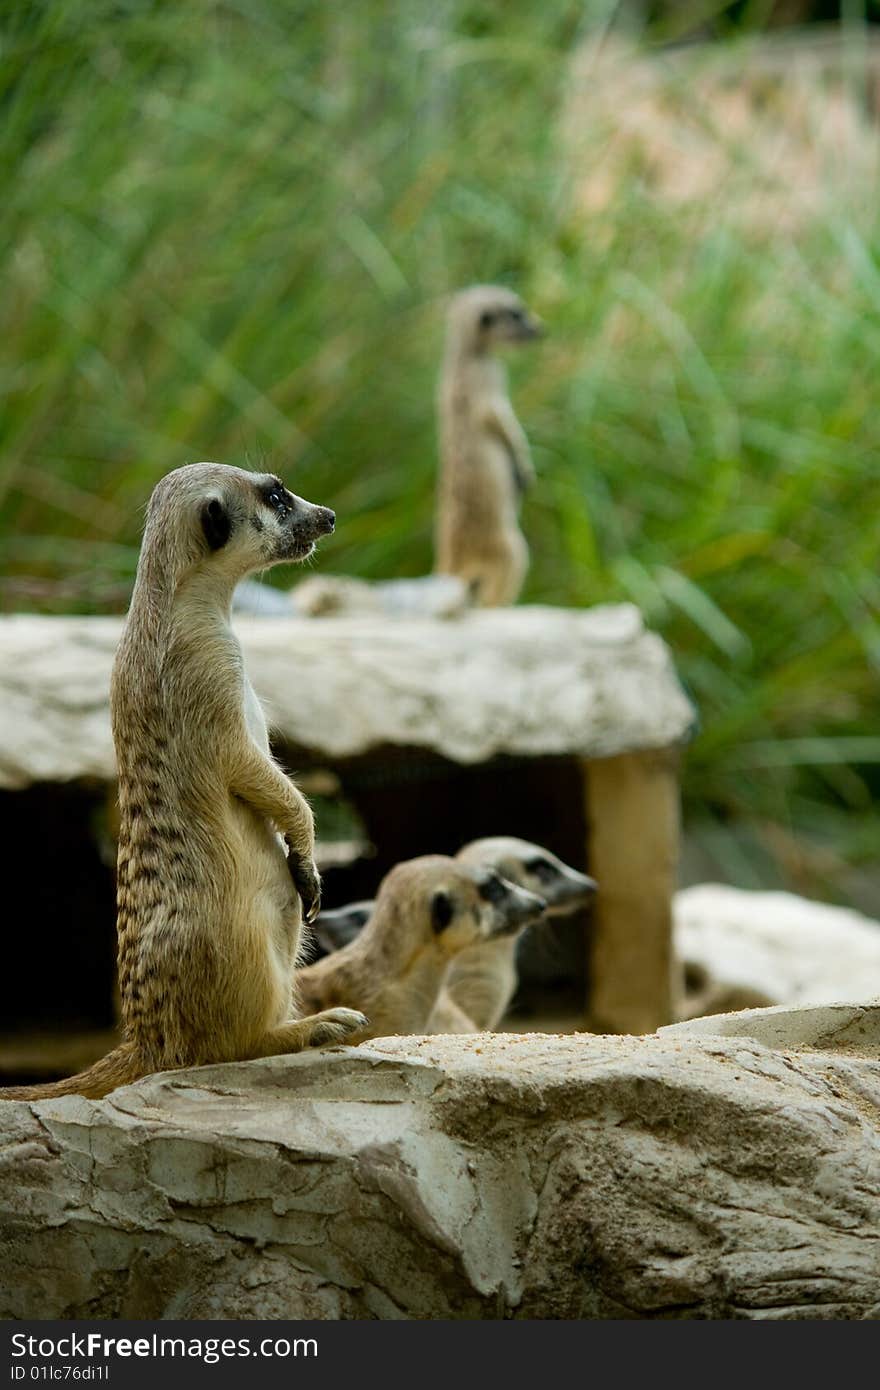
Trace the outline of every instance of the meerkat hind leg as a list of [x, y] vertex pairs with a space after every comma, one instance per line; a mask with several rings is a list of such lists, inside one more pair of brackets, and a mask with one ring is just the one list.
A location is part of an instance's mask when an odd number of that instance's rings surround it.
[[252, 1053], [253, 1057], [261, 1057], [290, 1054], [311, 1048], [339, 1043], [368, 1026], [368, 1018], [359, 1011], [343, 1007], [338, 1007], [322, 1011], [300, 1020], [291, 1020], [272, 1029], [267, 1033]]
[[525, 572], [525, 566], [504, 563], [495, 568], [476, 571], [462, 572], [461, 576], [469, 583], [473, 603], [478, 607], [504, 607], [512, 605], [519, 595]]

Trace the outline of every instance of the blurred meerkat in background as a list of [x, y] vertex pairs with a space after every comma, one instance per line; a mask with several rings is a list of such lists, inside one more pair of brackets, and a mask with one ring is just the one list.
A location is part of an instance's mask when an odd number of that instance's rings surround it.
[[[516, 960], [517, 936], [477, 944], [457, 955], [429, 1022], [429, 1032], [470, 1032], [496, 1029], [507, 1012], [516, 989], [518, 980]], [[516, 837], [488, 837], [471, 842], [458, 852], [457, 861], [490, 867], [504, 879], [542, 897], [547, 905], [543, 917], [563, 916], [588, 904], [598, 890], [595, 880], [567, 865], [546, 849]]]
[[437, 855], [424, 856], [396, 865], [384, 878], [375, 902], [352, 905], [348, 910], [358, 927], [349, 943], [296, 973], [297, 995], [305, 1008], [315, 1007], [324, 1018], [326, 1010], [361, 1008], [369, 1001], [370, 1023], [362, 1037], [424, 1033], [451, 965], [467, 949], [514, 939], [525, 925], [539, 919], [547, 904], [542, 897], [504, 880], [488, 866]]
[[528, 549], [518, 521], [521, 497], [535, 477], [528, 442], [510, 402], [505, 368], [495, 354], [502, 347], [534, 340], [543, 330], [516, 293], [499, 286], [477, 285], [456, 293], [449, 306], [445, 349], [438, 394], [440, 472], [436, 524], [436, 572], [461, 577], [469, 585], [478, 606], [504, 606], [517, 600], [528, 566]]
[[[517, 985], [516, 954], [517, 941], [528, 921], [523, 921], [514, 932], [460, 946], [436, 994], [436, 1001], [425, 1022], [424, 1032], [472, 1032], [496, 1029], [507, 1010]], [[504, 880], [540, 897], [545, 904], [541, 919], [565, 915], [589, 904], [598, 889], [595, 880], [563, 863], [559, 858], [540, 846], [514, 837], [492, 837], [471, 842], [460, 850], [454, 863], [483, 866]], [[335, 953], [355, 942], [377, 906], [373, 900], [363, 900], [320, 913], [312, 929], [319, 951]], [[371, 1003], [363, 1008], [374, 1018], [376, 1006]]]
[[528, 547], [519, 526], [520, 503], [535, 476], [528, 441], [510, 402], [505, 367], [496, 354], [505, 347], [535, 340], [544, 330], [516, 293], [501, 286], [476, 285], [456, 293], [449, 304], [445, 348], [437, 396], [440, 471], [435, 528], [435, 562], [433, 575], [375, 581], [326, 574], [308, 578], [283, 595], [251, 580], [238, 586], [234, 603], [236, 611], [263, 616], [339, 616], [363, 613], [397, 617], [454, 617], [470, 606], [504, 606], [516, 601], [528, 567]]

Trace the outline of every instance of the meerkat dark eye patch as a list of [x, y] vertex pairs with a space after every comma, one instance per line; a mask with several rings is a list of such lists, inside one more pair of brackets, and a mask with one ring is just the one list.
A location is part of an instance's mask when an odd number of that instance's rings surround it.
[[482, 328], [488, 328], [495, 322], [495, 314], [491, 311], [486, 310], [481, 313], [479, 321]]
[[550, 861], [542, 858], [538, 858], [527, 863], [526, 867], [528, 871], [544, 882], [559, 876], [558, 871]]
[[481, 898], [491, 903], [497, 903], [503, 900], [507, 895], [507, 890], [501, 879], [496, 875], [492, 875], [478, 885], [478, 892]]
[[264, 502], [283, 520], [289, 515], [291, 510], [292, 496], [287, 490], [279, 479], [273, 479], [267, 487], [263, 490], [262, 495]]
[[431, 904], [431, 919], [434, 932], [438, 933], [447, 928], [454, 916], [454, 906], [450, 897], [444, 890], [438, 890], [433, 896]]
[[218, 498], [213, 498], [203, 505], [201, 513], [201, 523], [203, 532], [208, 545], [212, 551], [216, 551], [225, 546], [230, 537], [232, 529], [232, 521], [222, 502]]

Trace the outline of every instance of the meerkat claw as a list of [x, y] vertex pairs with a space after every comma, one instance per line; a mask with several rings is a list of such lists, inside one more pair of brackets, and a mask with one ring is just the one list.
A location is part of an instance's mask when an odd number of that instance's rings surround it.
[[288, 865], [292, 880], [301, 900], [303, 917], [307, 924], [311, 924], [320, 912], [321, 902], [321, 880], [316, 865], [301, 856], [291, 849], [288, 856]]

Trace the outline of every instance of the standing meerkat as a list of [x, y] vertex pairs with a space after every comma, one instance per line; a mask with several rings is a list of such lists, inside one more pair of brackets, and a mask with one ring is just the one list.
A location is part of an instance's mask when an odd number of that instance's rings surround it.
[[528, 548], [518, 525], [520, 498], [535, 477], [528, 442], [510, 402], [504, 365], [494, 355], [501, 346], [533, 340], [542, 330], [518, 296], [503, 287], [477, 285], [456, 294], [449, 307], [446, 344], [438, 395], [440, 470], [436, 526], [436, 572], [458, 576], [470, 584], [475, 603], [482, 606], [502, 606], [516, 601], [528, 567]]
[[305, 1005], [316, 1010], [342, 1004], [365, 1009], [371, 1018], [366, 1037], [424, 1033], [451, 965], [468, 950], [514, 938], [525, 925], [539, 918], [547, 904], [539, 896], [504, 880], [483, 865], [470, 864], [444, 856], [425, 856], [396, 865], [382, 881], [376, 901], [357, 906], [366, 912], [366, 920], [347, 945], [298, 972], [297, 985]]
[[334, 530], [334, 513], [292, 495], [277, 477], [205, 462], [177, 469], [159, 482], [150, 499], [133, 596], [111, 676], [111, 712], [119, 775], [118, 959], [124, 1042], [87, 1072], [52, 1085], [0, 1090], [7, 1099], [78, 1094], [96, 1098], [143, 1075], [171, 1068], [288, 1053], [342, 1039], [366, 1025], [363, 1014], [345, 1007], [298, 1019], [293, 981], [303, 920], [316, 916], [320, 899], [312, 813], [303, 796], [271, 758], [265, 717], [244, 670], [241, 649], [229, 623], [231, 595], [239, 579], [278, 563], [302, 561], [312, 553], [316, 539]]

